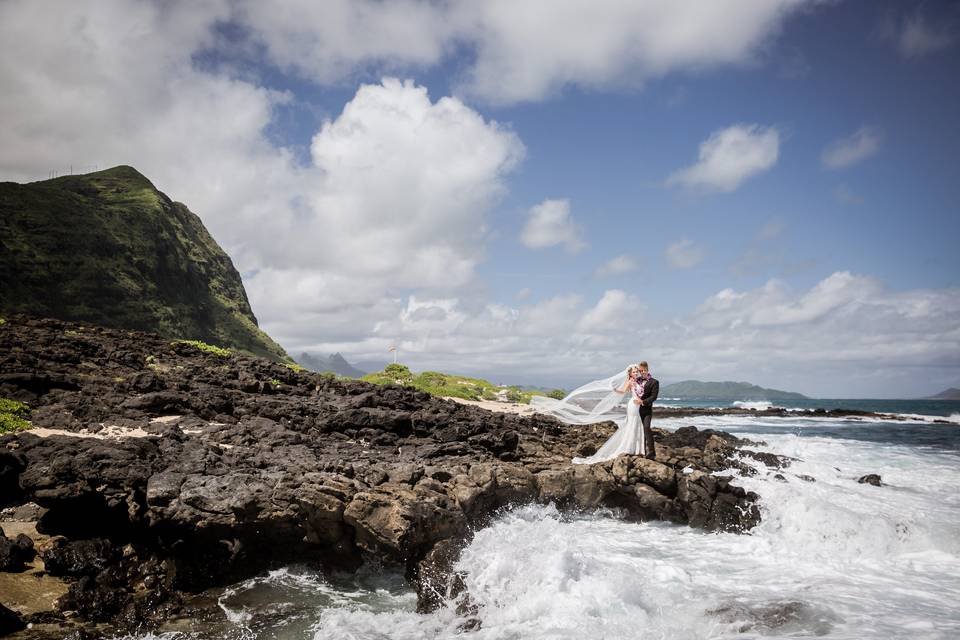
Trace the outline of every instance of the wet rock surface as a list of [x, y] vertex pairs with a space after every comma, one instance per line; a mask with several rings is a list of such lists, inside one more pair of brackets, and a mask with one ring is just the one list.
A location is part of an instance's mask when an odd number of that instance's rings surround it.
[[32, 560], [35, 555], [34, 544], [32, 539], [22, 533], [12, 537], [8, 538], [2, 528], [0, 528], [0, 571], [11, 572], [18, 572], [23, 570], [28, 562]]
[[0, 636], [7, 635], [22, 630], [26, 627], [26, 623], [22, 620], [18, 614], [0, 603]]
[[[87, 619], [132, 624], [161, 618], [177, 607], [178, 594], [232, 581], [293, 561], [351, 569], [370, 559], [403, 567], [418, 587], [421, 611], [430, 609], [458, 588], [449, 568], [463, 541], [500, 510], [528, 502], [552, 502], [565, 509], [619, 508], [629, 518], [667, 520], [712, 530], [745, 531], [760, 520], [755, 495], [710, 472], [740, 465], [743, 442], [726, 433], [687, 427], [672, 433], [655, 429], [657, 461], [630, 455], [592, 466], [572, 465], [570, 459], [600, 445], [615, 429], [612, 423], [570, 428], [548, 417], [494, 413], [399, 386], [378, 386], [311, 373], [243, 354], [220, 356], [152, 335], [15, 315], [0, 328], [0, 395], [29, 404], [33, 426], [59, 430], [44, 437], [29, 431], [0, 437], [0, 481], [9, 484], [19, 502], [33, 501], [44, 508], [36, 529], [52, 537], [38, 551], [49, 572], [72, 582], [59, 607]], [[764, 463], [784, 467], [789, 461], [773, 457]]]
[[821, 636], [828, 635], [836, 621], [831, 613], [802, 601], [785, 600], [749, 605], [734, 603], [707, 611], [738, 633], [753, 633], [763, 636], [774, 635]]
[[876, 474], [867, 474], [858, 478], [858, 483], [864, 484], [868, 484], [879, 487], [882, 486], [882, 480], [880, 475]]

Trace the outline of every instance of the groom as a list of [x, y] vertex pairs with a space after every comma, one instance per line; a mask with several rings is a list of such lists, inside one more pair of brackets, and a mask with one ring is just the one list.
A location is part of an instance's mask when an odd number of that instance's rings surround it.
[[655, 448], [651, 425], [653, 410], [653, 405], [659, 394], [659, 382], [649, 374], [649, 368], [646, 361], [641, 361], [638, 365], [641, 382], [641, 391], [639, 399], [635, 398], [632, 400], [639, 405], [638, 409], [641, 420], [646, 458], [655, 459]]

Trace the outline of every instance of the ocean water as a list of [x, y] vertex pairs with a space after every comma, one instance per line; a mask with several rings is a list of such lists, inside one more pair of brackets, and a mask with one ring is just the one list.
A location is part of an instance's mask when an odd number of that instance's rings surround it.
[[760, 410], [775, 407], [803, 410], [820, 409], [847, 409], [916, 417], [920, 416], [943, 417], [952, 417], [955, 421], [960, 422], [960, 401], [949, 400], [893, 399], [811, 399], [780, 401], [756, 400], [739, 400], [731, 401], [704, 397], [684, 398], [660, 397], [656, 406], [668, 407], [721, 408], [734, 407], [751, 408]]
[[[506, 513], [476, 535], [459, 560], [480, 626], [462, 637], [481, 639], [644, 638], [960, 638], [960, 426], [927, 423], [820, 419], [729, 417], [660, 420], [667, 429], [691, 424], [723, 429], [767, 443], [759, 448], [798, 459], [779, 478], [757, 462], [757, 474], [737, 481], [761, 496], [762, 523], [749, 535], [707, 533], [667, 523], [629, 523], [613, 512], [561, 514], [553, 506], [523, 506]], [[164, 638], [282, 638], [325, 639], [450, 638], [459, 636], [467, 618], [448, 608], [426, 615], [415, 614], [416, 597], [400, 576], [371, 569], [359, 575], [324, 577], [304, 567], [290, 567], [230, 587], [218, 596], [223, 615], [217, 623], [160, 634]], [[880, 473], [884, 487], [860, 484], [855, 480], [866, 473]]]

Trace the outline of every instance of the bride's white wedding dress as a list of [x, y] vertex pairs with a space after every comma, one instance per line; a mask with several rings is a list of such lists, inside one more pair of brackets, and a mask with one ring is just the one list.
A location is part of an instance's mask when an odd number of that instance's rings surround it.
[[576, 457], [571, 461], [575, 464], [592, 464], [612, 459], [622, 454], [639, 455], [645, 455], [644, 442], [638, 405], [632, 399], [632, 395], [628, 390], [627, 401], [626, 419], [622, 424], [618, 424], [618, 429], [594, 454], [586, 458]]
[[531, 405], [538, 412], [552, 416], [567, 424], [587, 425], [607, 421], [614, 421], [619, 428], [601, 447], [597, 452], [586, 458], [575, 457], [572, 462], [576, 464], [593, 464], [614, 458], [622, 454], [645, 455], [639, 407], [633, 400], [632, 388], [628, 385], [626, 394], [617, 393], [616, 389], [622, 386], [628, 375], [627, 370], [610, 377], [590, 382], [574, 390], [562, 400], [535, 395], [531, 400]]

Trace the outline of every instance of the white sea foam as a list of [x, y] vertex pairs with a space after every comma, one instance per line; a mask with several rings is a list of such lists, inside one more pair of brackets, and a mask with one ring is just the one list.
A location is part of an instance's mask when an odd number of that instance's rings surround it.
[[763, 410], [769, 409], [774, 406], [772, 402], [768, 401], [735, 401], [731, 404], [735, 407], [746, 409]]
[[[785, 482], [757, 462], [760, 474], [737, 481], [762, 495], [763, 521], [751, 535], [710, 534], [663, 523], [633, 524], [600, 515], [565, 518], [552, 507], [527, 506], [509, 514], [477, 534], [459, 562], [482, 625], [473, 638], [737, 638], [819, 636], [834, 638], [951, 638], [960, 636], [960, 540], [955, 533], [960, 529], [960, 466], [955, 455], [898, 446], [785, 433], [763, 436], [768, 450], [801, 459], [784, 472]], [[404, 612], [377, 613], [343, 609], [323, 613], [315, 638], [447, 638], [464, 621], [447, 608], [427, 617]], [[857, 476], [880, 472], [884, 487], [856, 483]], [[803, 481], [799, 475], [814, 476], [817, 482]]]
[[879, 416], [852, 417], [844, 419], [849, 419], [870, 422], [886, 422], [892, 420], [914, 423], [955, 423], [960, 424], [960, 414], [953, 414], [949, 416], [909, 413], [880, 413]]
[[807, 409], [798, 408], [789, 410], [801, 413], [785, 416], [776, 415], [770, 416], [761, 416], [725, 415], [721, 414], [676, 418], [663, 418], [655, 420], [655, 425], [666, 428], [673, 428], [695, 423], [698, 427], [748, 431], [756, 427], [775, 427], [800, 429], [809, 426], [869, 424], [909, 424], [960, 423], [960, 414], [946, 416], [919, 414], [882, 414], [867, 416], [847, 416], [841, 417], [818, 415]]

